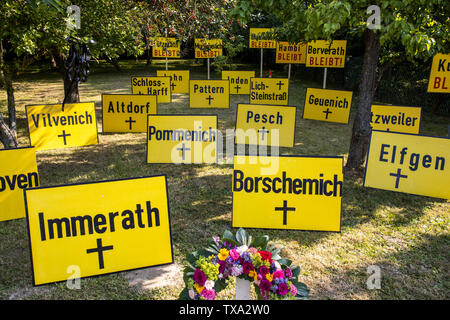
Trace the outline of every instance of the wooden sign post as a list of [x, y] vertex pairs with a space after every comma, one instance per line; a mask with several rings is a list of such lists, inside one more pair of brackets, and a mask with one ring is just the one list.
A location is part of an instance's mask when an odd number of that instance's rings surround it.
[[260, 48], [260, 77], [263, 77], [263, 48], [270, 49], [276, 49], [276, 40], [268, 38], [267, 34], [274, 29], [268, 28], [250, 28], [249, 48]]

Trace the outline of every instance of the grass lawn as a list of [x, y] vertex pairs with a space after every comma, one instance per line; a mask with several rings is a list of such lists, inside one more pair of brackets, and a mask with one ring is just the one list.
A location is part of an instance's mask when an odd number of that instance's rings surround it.
[[[282, 254], [301, 267], [300, 280], [309, 286], [311, 299], [449, 299], [450, 241], [449, 201], [367, 188], [362, 187], [363, 173], [353, 173], [345, 175], [344, 184], [341, 233], [248, 229], [252, 235], [269, 235], [271, 240], [283, 246]], [[163, 174], [167, 175], [175, 263], [182, 267], [186, 253], [203, 247], [207, 239], [231, 228], [232, 196], [231, 188], [232, 164], [204, 165], [145, 164], [146, 134], [99, 134], [99, 144], [93, 146], [36, 152], [41, 186], [46, 186]], [[81, 279], [81, 290], [69, 290], [64, 282], [33, 288], [29, 245], [25, 218], [0, 223], [0, 299], [175, 299], [183, 288], [182, 284], [169, 287], [143, 291], [129, 286], [123, 273]], [[322, 87], [320, 83], [306, 83], [297, 76], [291, 82], [289, 104], [298, 107], [294, 148], [280, 148], [280, 154], [307, 155], [336, 155], [347, 156], [354, 114], [354, 109], [348, 125], [337, 124], [301, 119], [307, 86]], [[80, 85], [81, 101], [95, 101], [99, 132], [101, 132], [101, 93], [131, 93], [130, 76], [135, 75], [156, 75], [156, 69], [164, 69], [164, 61], [155, 61], [151, 67], [131, 61], [122, 63], [123, 72], [118, 73], [108, 64], [94, 64], [87, 83]], [[29, 146], [25, 112], [25, 104], [57, 103], [63, 100], [63, 85], [59, 74], [30, 70], [14, 82], [18, 117], [20, 146]], [[248, 103], [248, 96], [232, 95], [230, 109], [203, 111], [219, 115], [219, 130], [233, 129], [237, 103]], [[420, 134], [447, 136], [448, 119], [423, 112]], [[172, 104], [159, 104], [158, 113], [199, 113], [198, 109], [189, 110], [188, 95], [174, 95]], [[206, 69], [189, 61], [170, 62], [170, 68], [191, 69], [191, 79], [206, 79]], [[372, 264], [381, 268], [381, 290], [368, 290], [366, 284], [368, 276], [366, 268]], [[232, 299], [234, 291], [231, 284], [228, 289], [220, 293], [219, 298]], [[6, 112], [6, 93], [0, 91], [0, 112]], [[258, 70], [258, 66], [240, 66], [240, 70]], [[287, 73], [275, 72], [273, 77], [285, 77]], [[212, 79], [219, 79], [221, 75], [212, 73]], [[376, 101], [383, 104], [390, 101]]]

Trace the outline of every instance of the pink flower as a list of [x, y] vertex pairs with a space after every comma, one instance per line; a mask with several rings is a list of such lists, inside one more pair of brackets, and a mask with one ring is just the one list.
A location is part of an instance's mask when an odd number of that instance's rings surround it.
[[240, 256], [238, 252], [234, 249], [233, 249], [229, 251], [229, 254], [235, 262], [236, 261], [238, 260]]
[[252, 264], [248, 262], [244, 262], [243, 265], [243, 272], [244, 274], [248, 274], [250, 271], [254, 270], [254, 268]]
[[285, 274], [287, 278], [291, 278], [293, 276], [292, 272], [290, 268], [286, 268], [285, 270]]
[[284, 278], [285, 276], [283, 270], [279, 269], [280, 270], [276, 270], [273, 274], [273, 277], [274, 279], [279, 278]]
[[258, 250], [256, 248], [252, 247], [251, 246], [248, 250], [249, 253], [254, 254], [258, 253]]
[[215, 291], [213, 289], [209, 290], [205, 288], [201, 293], [202, 297], [206, 299], [207, 300], [214, 300], [215, 298]]
[[292, 283], [290, 286], [290, 291], [291, 295], [295, 297], [297, 293], [297, 289]]
[[280, 285], [279, 283], [278, 289], [278, 293], [283, 296], [287, 294], [289, 291], [289, 289], [286, 283], [281, 283]]
[[203, 271], [198, 268], [197, 268], [194, 273], [193, 278], [194, 281], [201, 286], [203, 286], [205, 283], [207, 279], [206, 276]]

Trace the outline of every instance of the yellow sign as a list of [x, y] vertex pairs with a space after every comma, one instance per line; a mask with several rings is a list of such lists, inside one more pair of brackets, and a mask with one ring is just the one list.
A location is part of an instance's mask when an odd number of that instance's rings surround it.
[[23, 189], [39, 186], [39, 179], [36, 161], [35, 151], [33, 147], [20, 148], [0, 150], [0, 221], [16, 219], [25, 217], [25, 209], [23, 193]]
[[228, 80], [190, 80], [190, 95], [189, 100], [190, 104], [190, 108], [229, 108], [230, 104], [230, 84]]
[[237, 109], [236, 124], [235, 128], [236, 134], [235, 140], [237, 144], [245, 144], [262, 145], [286, 147], [293, 147], [295, 138], [296, 106], [275, 106], [265, 105], [243, 104], [238, 104]]
[[42, 150], [62, 148], [91, 145], [98, 143], [96, 114], [95, 113], [95, 107], [93, 102], [88, 102], [84, 103], [79, 103], [65, 104], [63, 111], [62, 104], [40, 105], [30, 105], [26, 106], [26, 111], [31, 145], [35, 147], [35, 150]]
[[220, 39], [214, 39], [196, 38], [194, 43], [195, 49], [195, 58], [214, 58], [220, 56], [222, 56], [222, 40]]
[[157, 97], [150, 95], [109, 94], [102, 94], [102, 104], [103, 132], [147, 132], [147, 114], [157, 114]]
[[450, 199], [450, 190], [449, 186], [450, 176], [450, 139], [372, 130], [367, 160], [364, 186], [419, 195], [446, 199]]
[[34, 280], [35, 285], [68, 280], [76, 269], [79, 277], [86, 277], [157, 265], [172, 263], [173, 261], [168, 205], [166, 177], [162, 176], [151, 177], [51, 187], [45, 187], [25, 190], [25, 195]]
[[170, 77], [132, 77], [132, 94], [137, 94], [152, 95], [157, 96], [157, 103], [171, 103], [171, 82]]
[[189, 93], [189, 89], [190, 71], [188, 70], [157, 70], [157, 77], [170, 77], [171, 85], [171, 92], [174, 93]]
[[307, 44], [302, 42], [296, 43], [291, 43], [284, 41], [280, 41], [282, 42], [277, 42], [276, 51], [276, 63], [300, 64], [306, 64], [306, 50]]
[[217, 163], [218, 120], [217, 115], [148, 115], [148, 121], [147, 144], [147, 163], [213, 163]]
[[341, 204], [343, 188], [343, 157], [333, 157], [283, 156], [279, 157], [243, 156], [235, 156], [234, 161], [233, 180], [232, 184], [233, 198], [232, 227], [253, 228], [327, 231], [340, 231], [341, 209]]
[[419, 133], [421, 114], [421, 108], [419, 107], [393, 106], [373, 105], [371, 107], [371, 115], [370, 126], [375, 130], [399, 132], [415, 134]]
[[275, 49], [276, 47], [276, 40], [273, 39], [271, 35], [267, 34], [270, 32], [274, 30], [275, 29], [267, 28], [250, 28], [249, 41], [249, 48]]
[[222, 80], [229, 80], [230, 84], [230, 94], [250, 94], [250, 84], [251, 78], [255, 77], [255, 71], [227, 71], [223, 70], [222, 73]]
[[252, 78], [250, 88], [250, 103], [253, 104], [284, 105], [288, 105], [289, 87], [289, 79], [285, 78]]
[[180, 58], [180, 40], [173, 38], [157, 37], [153, 39], [152, 54], [153, 58]]
[[438, 53], [433, 58], [430, 74], [428, 88], [428, 92], [446, 93], [450, 93], [450, 54], [444, 54]]
[[308, 42], [307, 47], [307, 52], [306, 67], [319, 67], [340, 68], [344, 68], [345, 64], [346, 48], [347, 44], [347, 40], [333, 40], [330, 46], [330, 41], [322, 40], [316, 40]]
[[303, 116], [304, 119], [309, 119], [341, 123], [348, 123], [352, 98], [352, 91], [331, 90], [325, 89], [307, 88]]

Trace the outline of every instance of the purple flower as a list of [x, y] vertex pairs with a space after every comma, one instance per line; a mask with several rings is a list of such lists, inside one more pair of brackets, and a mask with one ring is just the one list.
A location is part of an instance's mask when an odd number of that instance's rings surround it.
[[293, 276], [292, 272], [290, 268], [286, 268], [285, 270], [285, 274], [287, 278], [291, 278]]
[[278, 293], [283, 296], [286, 295], [289, 291], [289, 289], [286, 283], [281, 283], [278, 287]]
[[266, 279], [262, 279], [260, 282], [259, 286], [262, 293], [264, 293], [270, 290], [271, 289], [271, 285], [270, 281], [269, 281]]
[[269, 269], [264, 265], [262, 265], [259, 269], [259, 274], [261, 274], [263, 278], [269, 273]]
[[203, 286], [205, 283], [207, 279], [206, 276], [203, 271], [198, 268], [197, 268], [194, 273], [193, 278], [194, 281], [201, 286]]
[[276, 285], [272, 285], [270, 289], [271, 289], [271, 291], [275, 293], [278, 289], [278, 286]]
[[248, 274], [251, 270], [254, 270], [254, 268], [252, 264], [248, 262], [244, 262], [243, 265], [243, 270], [244, 274]]
[[225, 269], [226, 265], [225, 261], [219, 260], [218, 262], [220, 266], [219, 269], [219, 273], [223, 273]]

